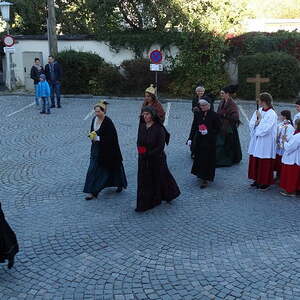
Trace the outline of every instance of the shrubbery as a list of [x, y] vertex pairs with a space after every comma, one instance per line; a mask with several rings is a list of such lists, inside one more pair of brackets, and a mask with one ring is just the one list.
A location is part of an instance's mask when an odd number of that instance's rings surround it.
[[[134, 60], [127, 60], [122, 63], [121, 68], [123, 69], [124, 79], [124, 92], [128, 94], [137, 93], [143, 93], [146, 88], [151, 84], [155, 84], [155, 72], [150, 71], [150, 64], [149, 59], [136, 59]], [[170, 77], [167, 71], [158, 72], [158, 77], [159, 91], [163, 92], [167, 91], [170, 80], [169, 77]]]
[[216, 94], [222, 86], [228, 82], [224, 68], [225, 59], [224, 61], [226, 47], [222, 38], [217, 36], [214, 36], [210, 33], [200, 32], [202, 33], [192, 33], [186, 36], [186, 38], [179, 47], [180, 52], [176, 58], [172, 62], [173, 65], [171, 75], [172, 81], [170, 85], [170, 90], [172, 94], [179, 96], [193, 96], [195, 87], [200, 84], [204, 85], [207, 91]]
[[254, 85], [246, 82], [248, 77], [255, 77], [257, 73], [264, 77], [270, 78], [270, 83], [264, 83], [262, 86], [262, 91], [267, 91], [271, 93], [275, 99], [288, 99], [297, 96], [300, 89], [300, 70], [299, 61], [294, 57], [285, 53], [279, 52], [272, 52], [272, 53], [243, 56], [239, 57], [238, 61], [239, 77], [239, 92], [240, 96], [246, 99], [255, 99], [255, 89]]
[[122, 81], [122, 77], [119, 73], [116, 67], [106, 63], [101, 57], [96, 54], [71, 50], [58, 53], [57, 60], [61, 63], [63, 71], [62, 88], [62, 92], [68, 94], [82, 94], [87, 93], [98, 94], [119, 94], [120, 92]]
[[241, 55], [250, 55], [260, 53], [268, 53], [276, 51], [285, 52], [295, 57], [300, 60], [300, 33], [295, 31], [293, 32], [281, 31], [269, 33], [263, 32], [251, 32], [240, 35], [236, 37], [229, 38], [228, 41], [229, 49], [227, 53], [228, 57], [238, 57]]

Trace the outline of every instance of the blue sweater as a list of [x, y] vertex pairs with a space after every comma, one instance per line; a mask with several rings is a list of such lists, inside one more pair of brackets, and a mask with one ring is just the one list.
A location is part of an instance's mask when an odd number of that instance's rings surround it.
[[40, 97], [50, 97], [50, 88], [48, 82], [44, 81], [40, 81], [38, 84], [37, 96]]

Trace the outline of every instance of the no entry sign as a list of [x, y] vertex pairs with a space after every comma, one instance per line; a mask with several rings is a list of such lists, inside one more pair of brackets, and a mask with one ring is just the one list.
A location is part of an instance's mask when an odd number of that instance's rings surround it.
[[163, 58], [162, 53], [160, 50], [153, 50], [150, 54], [150, 59], [153, 64], [157, 64], [161, 63]]

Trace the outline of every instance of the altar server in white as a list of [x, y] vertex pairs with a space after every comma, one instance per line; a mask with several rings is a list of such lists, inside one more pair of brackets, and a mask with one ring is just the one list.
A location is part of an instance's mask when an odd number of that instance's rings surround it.
[[284, 144], [285, 151], [282, 158], [282, 166], [281, 173], [280, 186], [285, 190], [280, 193], [285, 196], [295, 196], [297, 191], [300, 191], [300, 119], [296, 120], [295, 129], [294, 135], [291, 137], [289, 141]]
[[264, 190], [268, 189], [270, 185], [274, 183], [274, 174], [273, 176], [276, 154], [277, 121], [277, 115], [272, 106], [272, 96], [268, 93], [261, 93], [260, 95], [259, 102], [260, 108], [254, 112], [249, 124], [251, 138], [248, 151], [250, 156], [249, 161], [248, 178], [254, 180], [251, 186]]

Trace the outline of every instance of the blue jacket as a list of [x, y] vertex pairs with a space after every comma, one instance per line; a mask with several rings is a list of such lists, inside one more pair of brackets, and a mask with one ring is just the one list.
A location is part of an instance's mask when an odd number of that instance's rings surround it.
[[48, 82], [44, 81], [40, 81], [38, 84], [37, 95], [39, 97], [50, 97], [50, 88]]

